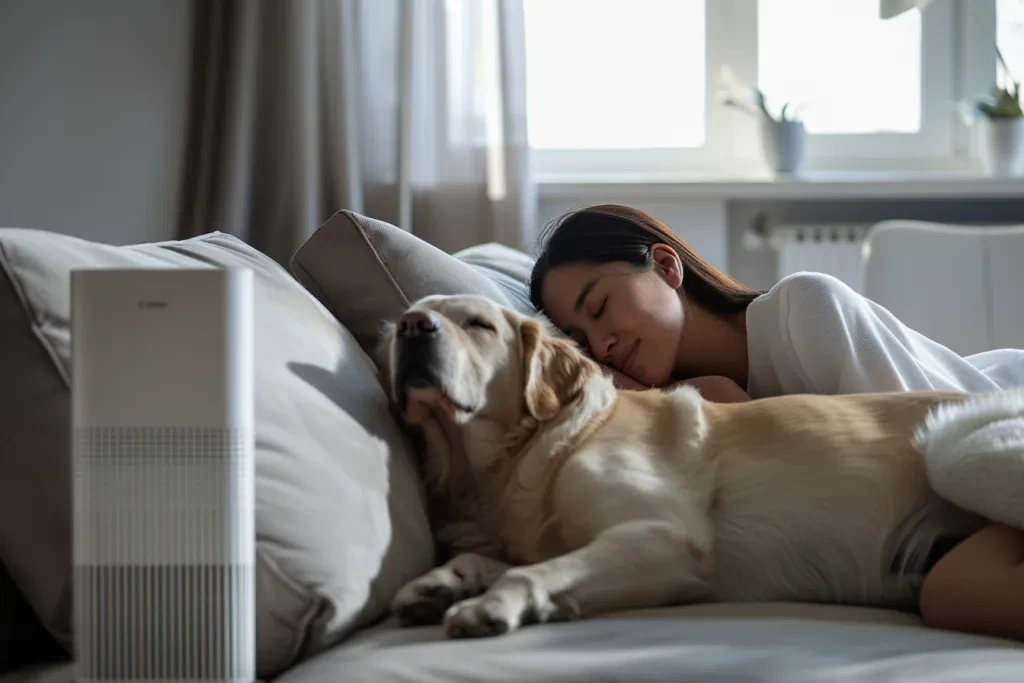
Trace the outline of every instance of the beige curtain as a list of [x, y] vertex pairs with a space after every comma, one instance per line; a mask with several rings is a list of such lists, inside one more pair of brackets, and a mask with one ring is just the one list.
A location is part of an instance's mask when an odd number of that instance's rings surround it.
[[218, 230], [235, 234], [284, 264], [307, 237], [336, 210], [346, 208], [397, 224], [447, 251], [490, 240], [522, 248], [533, 245], [536, 195], [530, 179], [525, 114], [525, 56], [522, 0], [196, 0], [195, 7], [190, 129], [179, 224], [181, 237]]

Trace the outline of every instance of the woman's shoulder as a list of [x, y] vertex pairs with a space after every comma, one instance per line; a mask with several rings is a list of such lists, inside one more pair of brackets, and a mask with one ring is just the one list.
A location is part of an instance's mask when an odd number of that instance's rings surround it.
[[785, 298], [792, 295], [802, 296], [812, 295], [830, 299], [843, 298], [856, 293], [849, 285], [832, 275], [821, 272], [800, 271], [783, 277], [757, 300]]
[[841, 280], [829, 274], [818, 272], [797, 272], [782, 278], [766, 292], [752, 302], [748, 309], [748, 313], [771, 315], [775, 313], [815, 315], [829, 311], [838, 311], [848, 307], [860, 305], [866, 301], [854, 290]]
[[754, 397], [793, 393], [836, 393], [846, 386], [843, 381], [849, 360], [862, 350], [857, 340], [875, 325], [863, 323], [874, 315], [869, 302], [841, 280], [828, 274], [816, 272], [799, 272], [783, 278], [768, 291], [748, 306], [746, 319], [749, 370], [748, 393]]

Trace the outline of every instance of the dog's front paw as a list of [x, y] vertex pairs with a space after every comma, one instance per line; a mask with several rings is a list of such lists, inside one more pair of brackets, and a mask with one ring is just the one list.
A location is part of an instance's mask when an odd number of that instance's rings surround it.
[[452, 638], [479, 637], [501, 635], [515, 630], [524, 624], [571, 620], [581, 616], [577, 604], [567, 597], [554, 598], [527, 575], [512, 570], [483, 595], [460, 602], [451, 607], [444, 616], [444, 626], [447, 635]]
[[442, 566], [437, 568], [405, 585], [395, 596], [392, 602], [392, 611], [402, 625], [418, 625], [439, 624], [447, 611], [451, 606], [471, 593], [462, 576], [451, 568]]
[[490, 592], [485, 595], [463, 601], [450, 608], [444, 617], [444, 627], [449, 638], [462, 638], [496, 636], [512, 631], [520, 625], [523, 610], [502, 596]]

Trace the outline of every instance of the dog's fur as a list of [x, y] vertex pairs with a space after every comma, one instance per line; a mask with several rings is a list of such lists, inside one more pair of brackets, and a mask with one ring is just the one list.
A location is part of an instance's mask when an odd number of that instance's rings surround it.
[[544, 323], [473, 296], [433, 296], [415, 303], [410, 312], [430, 318], [427, 332], [403, 322], [385, 333], [386, 371], [393, 401], [408, 423], [421, 427], [427, 446], [424, 465], [433, 521], [439, 540], [457, 553], [450, 561], [404, 587], [394, 598], [392, 608], [404, 623], [443, 623], [450, 636], [490, 635], [510, 631], [525, 623], [581, 617], [613, 610], [698, 601], [799, 600], [915, 608], [917, 584], [910, 568], [939, 536], [966, 536], [986, 523], [984, 517], [944, 501], [930, 487], [923, 458], [915, 444], [941, 425], [935, 407], [972, 400], [963, 394], [901, 393], [842, 396], [788, 396], [734, 404], [708, 403], [691, 387], [641, 392], [618, 391], [599, 366]]

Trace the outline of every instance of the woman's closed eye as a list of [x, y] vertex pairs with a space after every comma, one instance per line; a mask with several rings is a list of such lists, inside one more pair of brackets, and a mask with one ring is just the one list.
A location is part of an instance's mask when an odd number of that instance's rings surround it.
[[608, 297], [604, 297], [601, 302], [597, 310], [594, 312], [593, 317], [595, 319], [599, 319], [604, 312], [608, 301]]

